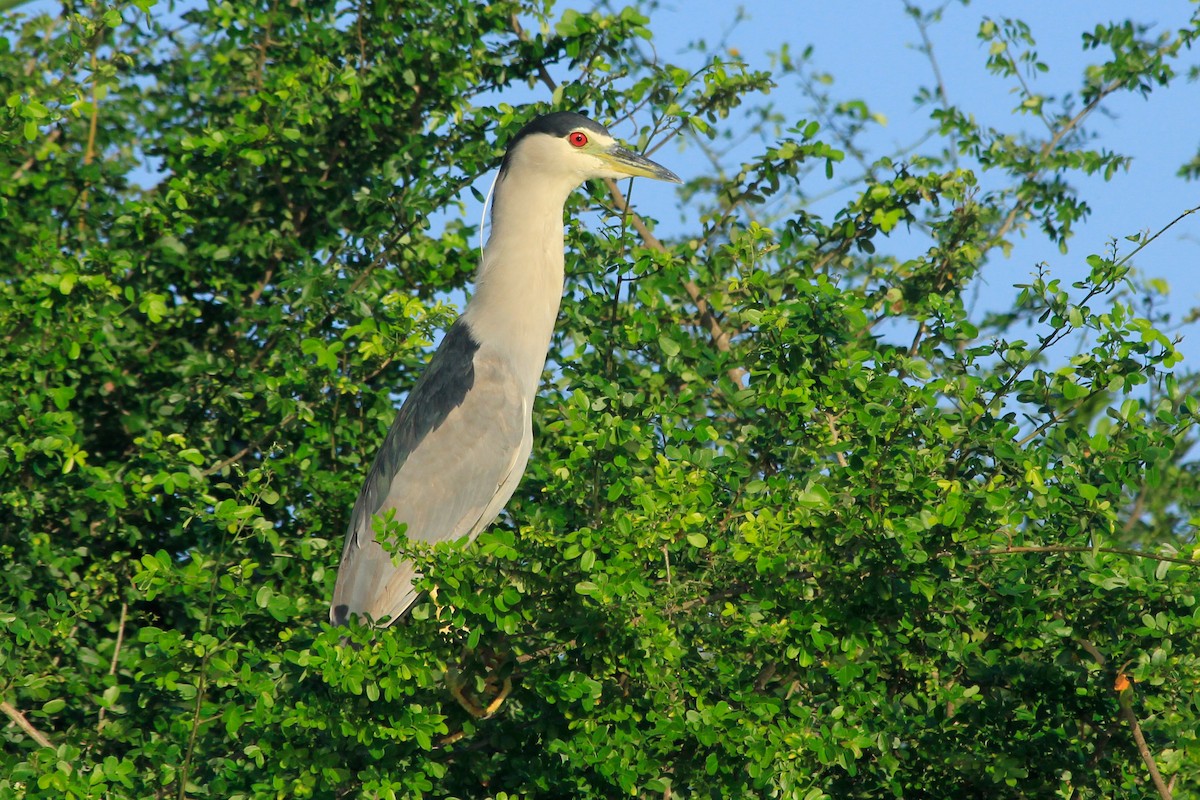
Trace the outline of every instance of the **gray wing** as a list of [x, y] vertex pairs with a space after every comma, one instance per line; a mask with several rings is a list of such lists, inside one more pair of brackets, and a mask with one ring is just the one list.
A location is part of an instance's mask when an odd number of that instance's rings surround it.
[[412, 582], [418, 577], [411, 562], [393, 560], [376, 539], [372, 525], [373, 516], [394, 508], [396, 522], [407, 524], [407, 538], [431, 543], [475, 535], [498, 515], [519, 482], [530, 452], [532, 437], [529, 403], [507, 361], [482, 348], [472, 339], [469, 326], [461, 318], [451, 327], [427, 369], [402, 406], [374, 462], [353, 510], [329, 616], [336, 625], [344, 623], [350, 614], [364, 614], [377, 621], [398, 618], [417, 598]]

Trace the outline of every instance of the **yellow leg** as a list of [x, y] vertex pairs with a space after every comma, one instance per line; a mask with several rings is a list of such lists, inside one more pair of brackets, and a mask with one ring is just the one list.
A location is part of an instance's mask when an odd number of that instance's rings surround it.
[[459, 680], [458, 672], [452, 670], [447, 670], [447, 686], [451, 695], [468, 714], [477, 719], [487, 719], [497, 712], [511, 692], [512, 688], [511, 678], [505, 678], [502, 686], [497, 694], [486, 707], [482, 707], [466, 694], [464, 687], [464, 682]]

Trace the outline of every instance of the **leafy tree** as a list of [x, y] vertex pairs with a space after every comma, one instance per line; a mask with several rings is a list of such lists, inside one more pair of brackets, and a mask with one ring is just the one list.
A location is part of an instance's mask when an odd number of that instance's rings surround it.
[[[1089, 208], [1070, 180], [1128, 167], [1086, 127], [1113, 95], [1172, 91], [1200, 22], [1158, 38], [1134, 21], [1098, 25], [1081, 39], [1095, 59], [1069, 97], [1038, 95], [1034, 34], [1018, 20], [982, 20], [989, 68], [1015, 85], [1019, 114], [1036, 114], [1045, 132], [986, 127], [934, 86], [920, 91], [935, 137], [899, 155], [871, 157], [862, 142], [872, 111], [810, 80], [807, 57], [780, 52], [773, 75], [751, 70], [735, 56], [706, 57], [700, 70], [655, 59], [643, 10], [556, 11], [540, 4], [215, 2], [174, 16], [146, 1], [89, 2], [48, 15], [6, 17], [0, 48], [0, 239], [2, 243], [0, 517], [0, 697], [4, 718], [0, 797], [1087, 797], [1200, 795], [1200, 611], [1197, 606], [1197, 374], [1185, 367], [1154, 299], [1154, 235], [1136, 234], [1095, 255], [1068, 249]], [[459, 220], [461, 192], [496, 163], [503, 142], [536, 110], [496, 104], [500, 89], [534, 85], [551, 105], [637, 123], [629, 139], [656, 147], [672, 136], [710, 156], [714, 169], [683, 189], [691, 229], [661, 239], [612, 183], [579, 195], [572, 209], [601, 208], [600, 224], [570, 223], [569, 291], [536, 421], [536, 457], [505, 518], [471, 547], [398, 548], [419, 561], [438, 602], [419, 603], [409, 623], [383, 631], [330, 629], [324, 621], [346, 517], [364, 470], [474, 267], [474, 229]], [[1090, 273], [1069, 286], [1047, 265], [1022, 284], [1012, 308], [974, 311], [967, 299], [984, 278], [1009, 281], [1002, 258], [1016, 235], [1044, 236]], [[817, 213], [806, 177], [848, 180], [854, 196], [834, 213]], [[812, 109], [798, 116], [767, 101], [773, 83], [797, 80], [809, 87]], [[938, 13], [909, 8], [930, 57]], [[762, 145], [751, 159], [730, 160], [735, 127]]]

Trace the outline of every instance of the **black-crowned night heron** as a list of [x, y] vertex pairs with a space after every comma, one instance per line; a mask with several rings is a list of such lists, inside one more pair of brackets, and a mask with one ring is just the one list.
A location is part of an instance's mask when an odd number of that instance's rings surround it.
[[413, 564], [393, 559], [377, 541], [372, 519], [391, 510], [410, 540], [432, 543], [475, 536], [498, 516], [522, 477], [532, 446], [531, 413], [563, 291], [564, 275], [563, 210], [569, 194], [588, 179], [639, 176], [679, 183], [673, 172], [618, 145], [606, 128], [576, 113], [560, 112], [538, 117], [520, 130], [507, 149], [494, 190], [490, 234], [479, 265], [474, 294], [398, 412], [362, 488], [352, 513], [329, 617], [336, 624], [344, 624], [352, 613], [386, 625], [401, 617], [417, 598]]

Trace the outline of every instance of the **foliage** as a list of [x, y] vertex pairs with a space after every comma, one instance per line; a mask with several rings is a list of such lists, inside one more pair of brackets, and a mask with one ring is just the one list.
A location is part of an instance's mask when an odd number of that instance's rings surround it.
[[[1001, 797], [1200, 796], [1200, 608], [1197, 604], [1197, 374], [1185, 368], [1152, 299], [1154, 236], [1139, 234], [1094, 255], [1068, 250], [1089, 209], [1070, 178], [1129, 168], [1085, 127], [1112, 94], [1170, 91], [1200, 24], [1153, 39], [1134, 21], [1099, 25], [1082, 36], [1095, 61], [1068, 98], [1038, 94], [1034, 32], [1017, 20], [982, 20], [988, 67], [1017, 90], [1012, 129], [986, 127], [933, 86], [919, 92], [935, 136], [923, 147], [879, 159], [860, 140], [876, 117], [808, 73], [807, 54], [780, 53], [770, 76], [728, 55], [691, 67], [651, 57], [652, 26], [640, 10], [561, 11], [528, 3], [286, 4], [228, 0], [174, 15], [148, 0], [93, 2], [50, 15], [6, 18], [0, 46], [0, 234], [2, 238], [0, 446], [0, 698], [5, 712], [0, 797]], [[536, 457], [505, 518], [473, 545], [414, 552], [439, 603], [421, 602], [408, 623], [379, 633], [324, 624], [346, 518], [368, 462], [474, 267], [475, 244], [455, 198], [496, 163], [502, 144], [536, 109], [494, 105], [498, 89], [536, 85], [552, 103], [620, 120], [638, 110], [634, 142], [655, 145], [676, 131], [714, 165], [682, 191], [691, 227], [661, 242], [609, 187], [578, 196], [606, 210], [600, 226], [570, 221], [571, 277], [536, 425]], [[1044, 235], [1087, 274], [1070, 283], [1044, 265], [1022, 283], [1012, 308], [973, 310], [968, 299], [1019, 235]], [[774, 81], [803, 84], [814, 106], [806, 118], [766, 101]], [[855, 191], [834, 213], [818, 213], [809, 192], [835, 175]], [[729, 155], [739, 125], [762, 147], [748, 160]], [[936, 29], [937, 14], [910, 9], [921, 35]]]

